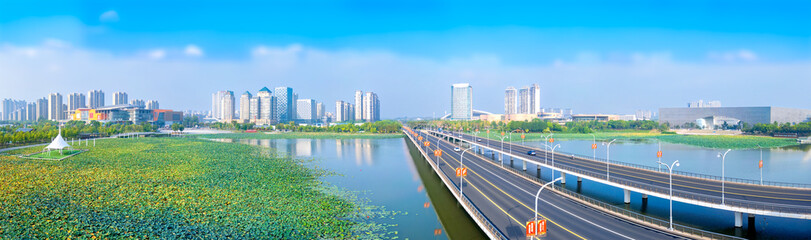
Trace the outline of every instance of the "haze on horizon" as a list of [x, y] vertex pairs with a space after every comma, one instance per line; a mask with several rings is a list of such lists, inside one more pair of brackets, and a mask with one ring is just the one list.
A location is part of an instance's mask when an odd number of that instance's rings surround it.
[[541, 3], [530, 1], [499, 6], [466, 1], [358, 1], [319, 2], [307, 1], [286, 2], [232, 1], [226, 4], [210, 1], [192, 2], [57, 1], [34, 4], [24, 1], [5, 2], [0, 11], [0, 97], [32, 101], [53, 92], [68, 93], [102, 89], [109, 100], [113, 92], [126, 91], [132, 99], [158, 99], [162, 108], [209, 110], [211, 93], [220, 90], [254, 93], [262, 87], [291, 86], [300, 97], [321, 100], [333, 112], [335, 100], [350, 101], [355, 90], [374, 91], [380, 96], [382, 118], [441, 115], [450, 108], [450, 84], [468, 81], [473, 86], [474, 108], [502, 114], [504, 89], [538, 83], [542, 88], [542, 106], [571, 108], [577, 113], [607, 113], [630, 114], [637, 110], [656, 110], [660, 107], [677, 107], [696, 100], [720, 100], [724, 106], [774, 106], [811, 109], [811, 102], [805, 101], [811, 81], [811, 3], [800, 1], [738, 1], [620, 2], [582, 1], [575, 3]]

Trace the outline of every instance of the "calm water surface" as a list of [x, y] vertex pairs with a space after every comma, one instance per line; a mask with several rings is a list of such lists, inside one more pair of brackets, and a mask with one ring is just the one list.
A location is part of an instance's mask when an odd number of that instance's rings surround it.
[[399, 239], [449, 239], [482, 239], [483, 235], [449, 193], [436, 175], [432, 173], [429, 165], [419, 156], [419, 152], [402, 138], [390, 139], [241, 139], [237, 140], [219, 139], [219, 141], [234, 142], [261, 146], [275, 149], [280, 153], [303, 158], [314, 158], [318, 160], [312, 163], [341, 175], [336, 176], [326, 176], [324, 180], [342, 188], [359, 192], [360, 197], [368, 199], [372, 205], [383, 206], [388, 210], [402, 212], [391, 219], [381, 219], [375, 221], [398, 225], [387, 229], [391, 231], [397, 231]]

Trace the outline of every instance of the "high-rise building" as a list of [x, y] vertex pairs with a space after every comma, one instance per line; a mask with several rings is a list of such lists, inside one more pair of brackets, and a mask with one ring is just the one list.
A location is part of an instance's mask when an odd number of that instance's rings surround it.
[[[250, 99], [249, 104], [249, 113], [248, 117], [249, 121], [254, 121], [254, 122], [258, 119], [259, 119], [261, 111], [260, 110], [260, 98], [257, 96], [255, 96]], [[275, 105], [273, 108], [275, 109]]]
[[27, 104], [26, 114], [26, 120], [29, 121], [36, 121], [37, 119], [37, 106], [36, 102], [32, 102]]
[[315, 100], [311, 99], [297, 99], [297, 105], [296, 118], [297, 122], [303, 123], [312, 124], [317, 116], [317, 108]]
[[461, 83], [457, 84], [453, 84], [451, 94], [452, 98], [451, 120], [470, 120], [473, 118], [472, 95], [472, 88], [469, 83]]
[[127, 104], [128, 102], [128, 97], [127, 93], [123, 92], [115, 92], [113, 96], [113, 105]]
[[531, 114], [536, 114], [542, 112], [541, 110], [540, 101], [540, 88], [538, 84], [532, 84], [529, 89], [529, 99], [530, 103], [528, 105], [530, 115]]
[[2, 102], [2, 116], [0, 116], [0, 120], [11, 120], [11, 114], [14, 110], [14, 101], [11, 99], [4, 99]]
[[62, 112], [61, 114], [63, 103], [63, 97], [61, 94], [57, 93], [50, 93], [48, 99], [48, 120], [57, 121], [62, 120]]
[[340, 101], [336, 101], [335, 108], [335, 118], [334, 120], [338, 122], [344, 122], [349, 121], [349, 115], [348, 117], [349, 111], [349, 103], [339, 100]]
[[276, 106], [276, 111], [277, 119], [279, 123], [287, 123], [295, 119], [296, 111], [295, 105], [296, 105], [294, 93], [292, 88], [288, 87], [275, 87]]
[[379, 99], [376, 93], [372, 92], [365, 92], [363, 99], [363, 110], [364, 121], [369, 122], [375, 122], [380, 120], [380, 116], [379, 111], [380, 113]]
[[146, 109], [153, 110], [155, 110], [160, 109], [158, 101], [154, 100], [148, 100], [146, 104]]
[[102, 107], [105, 105], [104, 92], [100, 90], [93, 90], [88, 92], [87, 96], [88, 98], [87, 107], [95, 109], [98, 108]]
[[247, 91], [241, 95], [239, 105], [239, 119], [243, 122], [249, 122], [251, 118], [250, 111], [250, 102], [253, 97], [251, 93]]
[[212, 104], [211, 117], [218, 120], [222, 118], [221, 108], [222, 109], [221, 103], [226, 91], [219, 91], [212, 94]]
[[2, 107], [0, 111], [2, 111], [2, 115], [0, 115], [0, 120], [13, 120], [22, 121], [23, 116], [19, 116], [26, 110], [18, 111], [21, 109], [25, 109], [27, 105], [25, 101], [23, 100], [4, 99], [2, 102]]
[[59, 112], [60, 118], [60, 120], [67, 120], [68, 118], [68, 105], [66, 104], [62, 104], [61, 108]]
[[146, 108], [146, 104], [144, 100], [140, 99], [134, 99], [130, 101], [130, 105], [132, 105], [136, 107], [142, 108]]
[[364, 116], [363, 106], [363, 92], [359, 90], [358, 89], [355, 93], [354, 98], [354, 103], [355, 107], [358, 111], [355, 112], [354, 119], [357, 121], [362, 121], [366, 119], [366, 116]]
[[81, 93], [73, 93], [69, 94], [69, 106], [68, 110], [70, 111], [74, 111], [77, 109], [82, 108], [86, 108], [86, 102], [85, 95]]
[[529, 112], [529, 87], [525, 86], [518, 91], [518, 102], [517, 113], [520, 114], [528, 114]]
[[505, 91], [504, 105], [505, 107], [504, 113], [507, 114], [516, 114], [517, 112], [517, 108], [516, 104], [517, 100], [517, 90], [513, 87], [508, 87]]
[[235, 102], [236, 104], [235, 97], [233, 91], [225, 91], [225, 94], [224, 94], [220, 104], [221, 108], [220, 113], [221, 111], [221, 116], [220, 120], [227, 122], [230, 122], [235, 119], [234, 117], [236, 109], [235, 108]]
[[325, 113], [324, 104], [321, 102], [317, 102], [316, 105], [317, 106], [316, 109], [317, 115], [315, 119], [318, 121], [319, 121], [323, 118], [324, 118]]
[[35, 121], [44, 120], [48, 120], [49, 118], [49, 100], [50, 99], [42, 97], [44, 98], [38, 99], [36, 101], [36, 109], [37, 107], [36, 113], [36, 117]]
[[276, 116], [277, 106], [276, 99], [277, 99], [267, 87], [262, 87], [256, 95], [258, 98], [258, 117], [256, 121], [257, 124], [265, 125], [269, 125], [277, 123]]

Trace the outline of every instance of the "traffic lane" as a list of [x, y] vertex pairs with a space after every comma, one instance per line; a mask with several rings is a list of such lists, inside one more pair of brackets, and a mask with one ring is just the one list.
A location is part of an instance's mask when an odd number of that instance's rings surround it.
[[[808, 205], [811, 201], [811, 196], [807, 196], [790, 194], [785, 194], [781, 192], [765, 192], [755, 189], [747, 189], [739, 187], [727, 187], [725, 193], [732, 199], [737, 199], [745, 201], [757, 200], [766, 203], [773, 203], [800, 207]], [[669, 189], [669, 176], [666, 174], [661, 174], [647, 170], [634, 168], [612, 164], [611, 172], [621, 176], [614, 175], [611, 179], [620, 179], [628, 181], [633, 181], [641, 184], [648, 183], [653, 187], [658, 187], [661, 192]], [[674, 175], [674, 190], [677, 189], [688, 195], [695, 192], [697, 198], [711, 197], [715, 195], [721, 195], [721, 182], [717, 181]], [[556, 154], [557, 158], [556, 165], [564, 165], [568, 164], [573, 167], [587, 167], [593, 171], [600, 172], [604, 175], [605, 171], [604, 164], [590, 160], [585, 160], [577, 158], [576, 162], [571, 160], [570, 156]], [[515, 147], [522, 151], [530, 150], [530, 148]], [[543, 160], [544, 158], [539, 154], [535, 160]], [[728, 181], [726, 184], [731, 185]]]
[[[679, 238], [655, 229], [645, 226], [635, 224], [591, 208], [549, 191], [543, 191], [539, 203], [539, 209], [556, 209], [561, 206], [560, 211], [568, 211], [570, 216], [562, 216], [570, 218], [582, 218], [578, 221], [576, 219], [574, 224], [588, 225], [593, 224], [595, 228], [605, 227], [607, 231], [614, 231], [615, 237], [626, 238], [641, 239]], [[514, 174], [496, 175], [504, 170], [492, 164], [485, 162], [489, 160], [479, 157], [469, 162], [486, 171], [486, 179], [498, 179], [515, 187], [516, 191], [510, 191], [511, 194], [523, 202], [530, 203], [534, 205], [535, 197], [532, 191], [536, 191], [541, 185], [536, 182], [527, 180]], [[594, 222], [592, 223], [583, 223], [585, 222]], [[598, 231], [597, 233], [604, 234]]]
[[[563, 219], [569, 219], [582, 218], [579, 220], [575, 220], [566, 224], [584, 225], [595, 224], [594, 228], [585, 228], [592, 231], [584, 232], [584, 228], [578, 228], [577, 232], [590, 235], [590, 238], [602, 238], [609, 234], [614, 234], [613, 240], [617, 237], [624, 238], [629, 238], [650, 239], [654, 237], [658, 239], [672, 237], [659, 232], [647, 233], [649, 232], [639, 233], [640, 227], [644, 231], [652, 231], [652, 229], [633, 224], [587, 207], [551, 192], [542, 192], [541, 199], [539, 202], [539, 209], [557, 209], [550, 204], [561, 206], [569, 212], [552, 218]], [[523, 202], [525, 207], [530, 204], [534, 207], [535, 195], [526, 190], [530, 189], [534, 191], [541, 186], [523, 178], [507, 173], [504, 177], [513, 179], [507, 179], [499, 178], [505, 182], [514, 182], [509, 185], [523, 185], [523, 187], [513, 187], [511, 188], [506, 186], [502, 188], [507, 194], [516, 198], [515, 201]], [[466, 158], [465, 161], [469, 161], [472, 165], [465, 164], [474, 172], [480, 174], [486, 168], [492, 168], [484, 172], [485, 176], [481, 179], [498, 179], [499, 177], [495, 175], [495, 171], [504, 171], [489, 163], [481, 165], [477, 162], [488, 161], [477, 156], [474, 160]], [[608, 229], [623, 229], [632, 233], [605, 232], [612, 231]], [[595, 223], [583, 223], [583, 221], [590, 221]], [[528, 211], [531, 216], [532, 212], [531, 207]], [[608, 226], [603, 229], [600, 228], [603, 226]]]
[[[497, 193], [494, 188], [488, 186], [479, 178], [472, 178], [470, 173], [465, 179], [465, 184], [463, 184], [463, 192], [479, 209], [484, 215], [506, 235], [512, 239], [525, 237], [525, 228], [523, 225], [525, 220], [523, 214], [516, 218], [515, 214], [522, 214], [519, 210], [519, 203], [510, 201], [505, 195]], [[567, 234], [567, 231], [557, 230], [560, 227], [555, 225], [549, 225], [550, 234], [548, 236], [557, 239], [570, 239], [574, 236]], [[446, 166], [451, 166], [456, 165], [448, 161], [451, 155], [447, 157], [443, 157], [441, 161], [445, 162]], [[447, 172], [452, 171], [455, 175], [455, 168], [447, 167], [442, 172]], [[453, 178], [453, 181], [457, 181], [456, 185], [458, 188], [458, 182], [459, 178]], [[448, 151], [447, 148], [442, 151]]]

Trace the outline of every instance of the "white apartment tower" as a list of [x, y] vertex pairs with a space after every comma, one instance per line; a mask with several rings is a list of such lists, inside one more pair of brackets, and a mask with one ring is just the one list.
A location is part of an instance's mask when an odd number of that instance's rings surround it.
[[510, 114], [516, 114], [517, 112], [517, 108], [516, 104], [517, 100], [517, 90], [513, 87], [508, 87], [505, 91], [504, 105], [505, 107], [504, 113], [509, 115]]
[[62, 120], [61, 116], [62, 117], [63, 97], [61, 94], [57, 93], [50, 93], [48, 99], [48, 120], [57, 121]]
[[250, 92], [246, 91], [246, 92], [242, 94], [240, 98], [239, 111], [239, 116], [240, 120], [244, 123], [249, 122], [251, 118], [250, 111], [250, 102], [253, 96]]
[[74, 111], [80, 108], [86, 108], [85, 99], [85, 95], [81, 93], [71, 93], [69, 96], [69, 108], [67, 108], [71, 111]]
[[451, 120], [470, 120], [473, 118], [472, 95], [472, 88], [469, 83], [460, 83], [458, 84], [453, 84], [451, 91], [452, 99]]
[[380, 120], [379, 107], [379, 100], [377, 94], [373, 92], [365, 92], [362, 103], [363, 105], [362, 110], [364, 118], [363, 120], [367, 122], [375, 122]]
[[128, 98], [127, 93], [123, 92], [115, 92], [113, 96], [113, 105], [127, 104], [128, 100]]
[[154, 100], [148, 100], [146, 104], [146, 109], [153, 110], [160, 109], [158, 101]]
[[105, 105], [104, 96], [104, 92], [100, 90], [93, 90], [88, 92], [87, 96], [88, 98], [87, 107], [95, 109], [98, 108], [102, 107]]
[[355, 111], [354, 118], [357, 121], [361, 121], [366, 119], [366, 116], [364, 116], [363, 105], [364, 102], [363, 99], [364, 96], [362, 91], [358, 90], [355, 92], [354, 99], [354, 104], [355, 108], [359, 111]]

